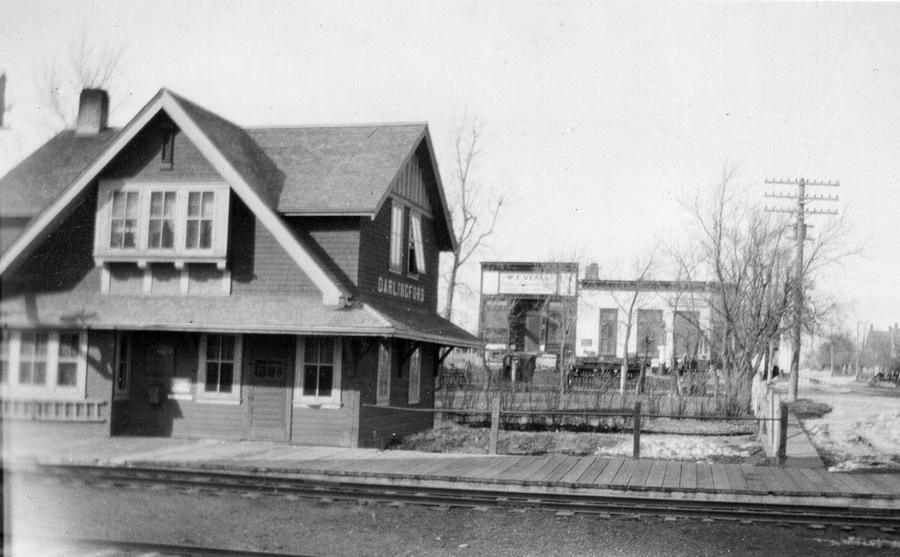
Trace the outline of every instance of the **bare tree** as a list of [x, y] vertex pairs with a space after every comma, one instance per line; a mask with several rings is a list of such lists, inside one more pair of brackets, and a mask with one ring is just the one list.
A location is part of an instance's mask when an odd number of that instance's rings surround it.
[[[657, 265], [654, 249], [647, 257], [637, 257], [632, 261], [631, 270], [627, 279], [622, 281], [628, 284], [629, 288], [618, 293], [613, 292], [612, 297], [618, 307], [624, 313], [624, 319], [621, 323], [625, 330], [624, 348], [620, 378], [619, 392], [624, 394], [626, 387], [628, 370], [630, 365], [629, 348], [631, 337], [635, 324], [637, 310], [642, 306], [646, 282], [652, 279], [655, 273]], [[644, 369], [642, 364], [639, 379], [638, 390], [643, 382]], [[638, 353], [640, 353], [640, 340], [638, 340]]]
[[455, 297], [458, 290], [465, 289], [471, 293], [467, 286], [460, 278], [460, 271], [480, 249], [484, 247], [489, 237], [493, 235], [499, 215], [508, 202], [507, 194], [502, 191], [491, 196], [491, 191], [477, 177], [477, 169], [483, 150], [483, 123], [474, 117], [470, 119], [466, 116], [459, 121], [454, 136], [453, 169], [451, 186], [447, 189], [449, 206], [453, 220], [457, 247], [452, 256], [449, 268], [443, 277], [446, 284], [446, 302], [442, 313], [447, 320], [453, 317]]
[[549, 261], [541, 264], [538, 271], [557, 283], [548, 287], [554, 293], [546, 295], [543, 300], [542, 315], [547, 328], [546, 342], [556, 344], [557, 367], [559, 372], [559, 389], [561, 393], [566, 393], [568, 386], [568, 362], [570, 358], [570, 354], [574, 352], [574, 340], [576, 323], [577, 301], [577, 258], [572, 257], [569, 261]]
[[110, 41], [103, 43], [97, 41], [88, 35], [88, 31], [84, 30], [72, 38], [66, 57], [54, 56], [46, 61], [35, 76], [36, 87], [42, 102], [48, 109], [47, 113], [52, 127], [57, 130], [73, 126], [77, 115], [79, 93], [84, 89], [110, 88], [122, 67], [125, 50], [123, 45]]
[[718, 290], [711, 303], [713, 323], [707, 339], [711, 348], [711, 359], [724, 375], [727, 392], [737, 397], [736, 402], [747, 399], [753, 376], [766, 360], [770, 347], [792, 324], [794, 298], [791, 294], [798, 279], [809, 294], [805, 297], [804, 328], [813, 331], [821, 317], [829, 311], [831, 304], [824, 296], [816, 294], [814, 279], [818, 270], [846, 255], [848, 251], [834, 248], [835, 229], [829, 226], [813, 241], [803, 264], [803, 276], [797, 276], [790, 222], [766, 213], [753, 204], [748, 191], [736, 185], [737, 167], [727, 167], [710, 194], [700, 191], [686, 207], [692, 216], [695, 234], [688, 248], [672, 251], [681, 276], [688, 280], [712, 280]]

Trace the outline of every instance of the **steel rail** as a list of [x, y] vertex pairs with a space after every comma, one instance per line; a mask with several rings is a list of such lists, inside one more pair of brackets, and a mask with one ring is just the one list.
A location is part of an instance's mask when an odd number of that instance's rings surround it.
[[282, 553], [196, 546], [112, 540], [88, 539], [58, 539], [52, 540], [40, 539], [41, 546], [65, 550], [71, 555], [85, 554], [91, 555], [98, 551], [113, 551], [117, 555], [127, 555], [131, 554], [143, 556], [149, 554], [163, 556], [217, 557], [225, 556], [242, 557], [313, 557], [308, 554]]
[[108, 482], [113, 485], [146, 484], [159, 484], [203, 491], [253, 492], [268, 495], [291, 495], [322, 500], [395, 502], [434, 506], [471, 508], [478, 507], [507, 507], [554, 511], [599, 514], [676, 516], [798, 524], [831, 524], [845, 526], [900, 528], [900, 509], [869, 507], [854, 507], [677, 499], [627, 496], [518, 493], [514, 491], [489, 490], [485, 491], [415, 486], [328, 482], [307, 479], [264, 476], [244, 473], [148, 468], [122, 468], [57, 465], [42, 465], [33, 472], [38, 475], [71, 478], [88, 483]]

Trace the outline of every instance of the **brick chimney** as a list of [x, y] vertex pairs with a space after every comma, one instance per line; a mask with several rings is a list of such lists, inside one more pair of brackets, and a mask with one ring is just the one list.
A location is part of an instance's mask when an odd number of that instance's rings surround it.
[[599, 265], [596, 263], [592, 263], [587, 266], [585, 273], [585, 280], [599, 280]]
[[109, 97], [105, 90], [98, 89], [83, 89], [80, 95], [79, 107], [76, 128], [77, 135], [92, 135], [104, 130], [107, 126], [109, 103]]

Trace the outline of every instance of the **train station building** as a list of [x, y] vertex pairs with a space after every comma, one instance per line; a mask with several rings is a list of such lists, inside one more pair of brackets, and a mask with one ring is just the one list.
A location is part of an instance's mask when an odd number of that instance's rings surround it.
[[433, 408], [435, 370], [453, 347], [481, 347], [481, 341], [437, 315], [439, 253], [457, 248], [427, 124], [332, 127], [243, 128], [169, 91], [161, 90], [121, 129], [107, 128], [108, 98], [102, 90], [83, 91], [77, 129], [62, 131], [0, 180], [0, 268], [2, 340], [0, 347], [2, 419], [40, 420], [53, 428], [72, 421], [99, 434], [270, 440], [350, 447], [382, 446], [395, 438], [432, 427], [432, 414], [406, 410]]

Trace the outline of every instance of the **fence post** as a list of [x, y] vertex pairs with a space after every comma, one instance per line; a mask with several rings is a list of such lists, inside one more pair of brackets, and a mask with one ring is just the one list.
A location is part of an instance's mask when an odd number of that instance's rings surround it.
[[777, 461], [779, 465], [783, 465], [786, 460], [786, 452], [788, 425], [788, 407], [786, 403], [782, 402], [780, 403], [779, 422], [779, 433], [777, 453]]
[[633, 427], [633, 458], [640, 458], [640, 439], [641, 417], [641, 402], [635, 402], [634, 408]]
[[500, 402], [499, 397], [493, 397], [491, 405], [491, 423], [490, 444], [489, 453], [493, 455], [497, 454], [497, 451], [499, 432]]

